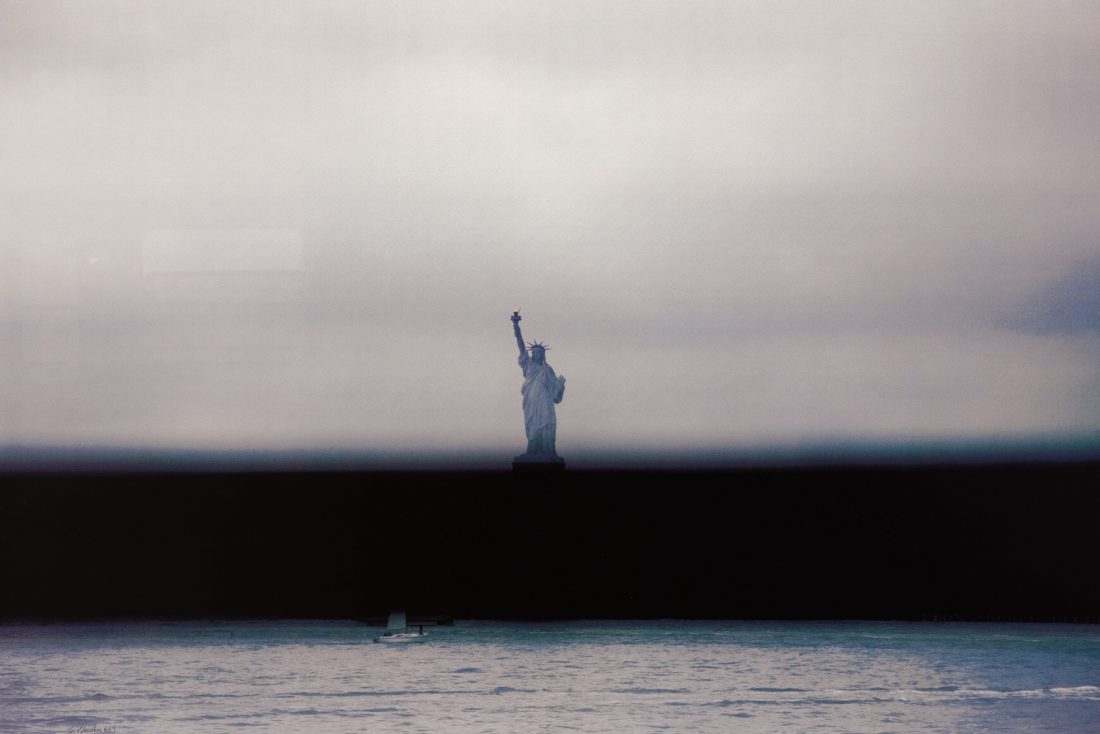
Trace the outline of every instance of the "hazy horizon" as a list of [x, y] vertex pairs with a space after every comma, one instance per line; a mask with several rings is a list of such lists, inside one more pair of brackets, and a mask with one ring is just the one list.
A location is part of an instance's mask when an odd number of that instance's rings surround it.
[[549, 342], [548, 362], [569, 380], [559, 412], [558, 450], [567, 458], [608, 447], [626, 451], [876, 443], [1098, 441], [1100, 419], [1100, 7], [1088, 2], [926, 3], [876, 2], [565, 2], [548, 5], [478, 2], [0, 2], [0, 213], [0, 446], [140, 446], [187, 450], [350, 450], [432, 452], [523, 450], [520, 375], [508, 315], [522, 306], [524, 336]]

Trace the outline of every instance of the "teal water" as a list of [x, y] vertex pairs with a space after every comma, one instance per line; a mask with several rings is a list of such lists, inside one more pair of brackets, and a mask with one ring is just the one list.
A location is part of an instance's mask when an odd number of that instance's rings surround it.
[[705, 731], [772, 732], [1100, 732], [1100, 628], [1094, 626], [900, 623], [687, 622], [681, 621], [536, 623], [459, 622], [453, 627], [429, 628], [430, 641], [406, 647], [372, 643], [378, 629], [349, 622], [288, 621], [284, 622], [146, 622], [0, 626], [0, 732], [61, 732], [96, 729], [117, 732], [541, 732], [571, 729], [589, 732]]

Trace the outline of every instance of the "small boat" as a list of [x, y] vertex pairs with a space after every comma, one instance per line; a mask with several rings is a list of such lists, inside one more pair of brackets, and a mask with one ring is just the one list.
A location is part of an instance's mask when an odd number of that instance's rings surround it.
[[410, 631], [407, 625], [405, 612], [394, 612], [389, 615], [386, 631], [374, 639], [374, 643], [402, 643], [421, 642], [426, 640], [428, 636], [421, 627], [416, 631]]

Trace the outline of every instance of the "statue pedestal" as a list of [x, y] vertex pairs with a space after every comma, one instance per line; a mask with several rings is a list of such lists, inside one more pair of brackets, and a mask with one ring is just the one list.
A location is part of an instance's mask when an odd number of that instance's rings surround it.
[[516, 456], [512, 464], [513, 471], [519, 473], [541, 473], [562, 472], [565, 468], [565, 461], [560, 457], [530, 457], [526, 455]]

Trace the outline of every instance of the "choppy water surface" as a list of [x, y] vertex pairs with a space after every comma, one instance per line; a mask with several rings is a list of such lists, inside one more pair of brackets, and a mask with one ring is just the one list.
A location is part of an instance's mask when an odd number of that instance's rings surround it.
[[0, 732], [65, 732], [83, 727], [123, 733], [220, 732], [543, 732], [573, 729], [588, 732], [703, 731], [770, 732], [1100, 732], [1100, 628], [1062, 625], [721, 622], [589, 622], [522, 624], [471, 622], [431, 629], [431, 642], [400, 647], [371, 643], [378, 630], [349, 622], [142, 623], [0, 626]]

